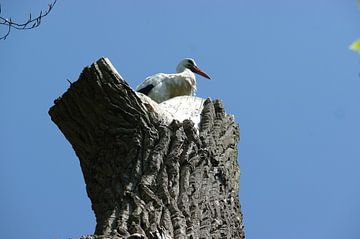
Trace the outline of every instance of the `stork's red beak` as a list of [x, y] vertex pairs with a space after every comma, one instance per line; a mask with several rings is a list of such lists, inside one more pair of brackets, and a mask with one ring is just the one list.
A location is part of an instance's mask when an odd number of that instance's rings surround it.
[[203, 71], [196, 66], [192, 66], [191, 69], [193, 72], [198, 74], [208, 79], [211, 79], [209, 75], [208, 75]]

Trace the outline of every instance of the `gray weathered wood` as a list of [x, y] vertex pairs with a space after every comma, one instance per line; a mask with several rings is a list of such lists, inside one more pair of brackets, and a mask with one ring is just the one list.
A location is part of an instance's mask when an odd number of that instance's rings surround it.
[[157, 108], [153, 107], [129, 87], [107, 59], [102, 58], [92, 65], [84, 69], [79, 78], [55, 103], [49, 112], [52, 119], [72, 145], [80, 161], [88, 195], [91, 200], [97, 223], [94, 235], [82, 238], [244, 238], [242, 219], [239, 200], [239, 167], [237, 161], [237, 144], [239, 140], [239, 128], [233, 117], [225, 113], [223, 105], [219, 100], [212, 101], [208, 99], [204, 102], [198, 131], [191, 120], [180, 122], [175, 120], [168, 125]]

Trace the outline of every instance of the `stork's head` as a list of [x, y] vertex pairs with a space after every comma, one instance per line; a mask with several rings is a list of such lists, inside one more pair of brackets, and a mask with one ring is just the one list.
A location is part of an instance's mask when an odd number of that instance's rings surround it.
[[178, 64], [177, 69], [176, 67], [177, 72], [182, 72], [186, 69], [188, 69], [195, 73], [200, 75], [208, 79], [211, 79], [206, 73], [199, 68], [198, 67], [193, 59], [189, 58], [185, 58]]

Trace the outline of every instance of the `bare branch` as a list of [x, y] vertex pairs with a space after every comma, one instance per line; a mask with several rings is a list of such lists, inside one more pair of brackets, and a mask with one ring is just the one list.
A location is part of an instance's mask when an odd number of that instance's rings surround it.
[[[4, 35], [0, 36], [0, 40], [5, 40], [10, 33], [13, 28], [19, 30], [27, 30], [32, 29], [38, 27], [41, 23], [42, 18], [46, 16], [51, 12], [57, 1], [58, 0], [54, 0], [54, 2], [49, 4], [48, 5], [48, 9], [44, 12], [41, 10], [39, 15], [35, 18], [32, 18], [31, 12], [27, 21], [23, 23], [19, 23], [15, 21], [13, 21], [10, 16], [10, 18], [6, 18], [0, 15], [0, 24], [8, 27], [7, 31]], [[1, 5], [0, 3], [0, 13], [1, 15], [2, 10]]]

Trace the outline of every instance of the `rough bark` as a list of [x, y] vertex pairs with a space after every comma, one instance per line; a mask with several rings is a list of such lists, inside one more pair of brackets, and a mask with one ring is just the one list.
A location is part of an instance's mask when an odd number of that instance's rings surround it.
[[170, 124], [166, 123], [158, 112], [134, 92], [115, 70], [107, 59], [102, 58], [82, 72], [78, 81], [74, 82], [64, 94], [55, 101], [49, 112], [51, 118], [69, 141], [78, 156], [85, 181], [88, 195], [91, 200], [97, 223], [94, 235], [82, 237], [89, 238], [244, 238], [242, 219], [239, 200], [239, 167], [237, 161], [237, 144], [239, 140], [239, 128], [233, 117], [225, 113], [223, 105], [219, 100], [212, 101], [208, 99], [204, 102], [198, 131], [191, 120], [180, 121], [175, 120]]

